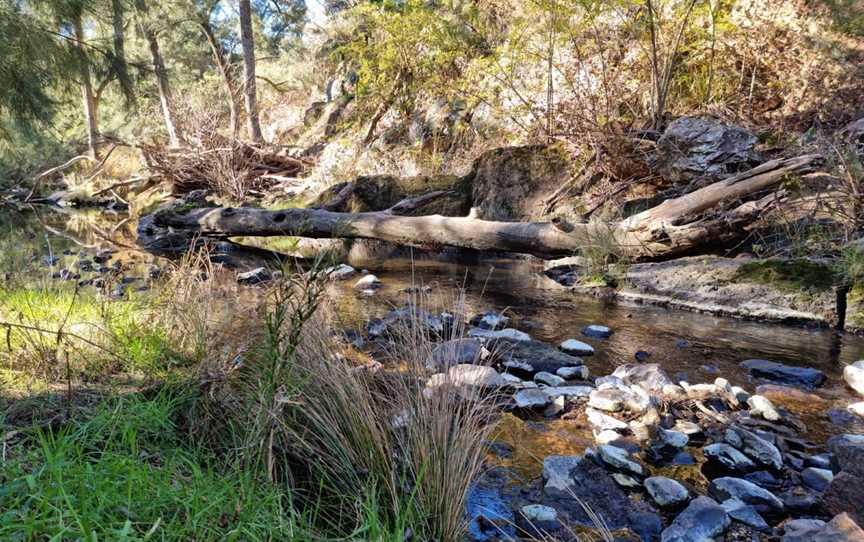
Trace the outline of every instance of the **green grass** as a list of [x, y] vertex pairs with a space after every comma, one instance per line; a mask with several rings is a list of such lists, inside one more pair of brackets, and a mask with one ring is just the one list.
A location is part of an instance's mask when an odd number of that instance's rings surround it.
[[106, 402], [88, 420], [74, 423], [56, 432], [48, 431], [33, 433], [30, 446], [22, 445], [13, 451], [13, 458], [4, 465], [0, 480], [0, 540], [11, 540], [281, 540], [296, 539], [288, 496], [278, 488], [256, 477], [254, 472], [240, 470], [216, 461], [204, 451], [189, 447], [174, 420], [182, 403], [175, 394], [164, 392], [151, 399], [131, 395]]

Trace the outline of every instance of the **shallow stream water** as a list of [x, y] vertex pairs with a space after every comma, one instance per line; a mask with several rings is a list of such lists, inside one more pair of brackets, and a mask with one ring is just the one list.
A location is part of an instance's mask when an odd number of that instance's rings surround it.
[[[660, 363], [673, 379], [702, 384], [721, 376], [753, 393], [757, 385], [738, 364], [745, 359], [758, 358], [817, 368], [825, 372], [829, 380], [812, 394], [768, 393], [770, 400], [798, 415], [808, 428], [802, 436], [819, 443], [836, 433], [864, 433], [864, 424], [853, 421], [845, 425], [834, 423], [829, 415], [833, 408], [841, 412], [856, 399], [840, 378], [843, 366], [864, 357], [864, 338], [832, 331], [736, 320], [648, 306], [626, 305], [586, 295], [576, 294], [543, 275], [542, 265], [533, 261], [461, 256], [444, 261], [421, 256], [369, 264], [368, 271], [377, 275], [384, 285], [372, 296], [359, 296], [353, 289], [353, 280], [338, 284], [336, 306], [346, 326], [359, 329], [371, 317], [405, 304], [409, 299], [406, 288], [429, 286], [431, 303], [446, 309], [464, 290], [466, 311], [470, 315], [495, 309], [511, 317], [510, 326], [527, 332], [535, 339], [555, 344], [572, 337], [594, 345], [597, 354], [584, 359], [594, 377], [610, 374], [617, 365], [634, 361], [636, 351], [650, 352], [650, 362]], [[95, 211], [59, 213], [42, 208], [23, 213], [0, 208], [0, 237], [7, 261], [11, 251], [37, 261], [53, 253], [61, 257], [54, 269], [73, 262], [78, 252], [112, 248], [133, 274], [142, 275], [157, 260], [134, 247], [134, 225], [122, 215]], [[571, 420], [524, 420], [504, 414], [495, 437], [513, 450], [502, 462], [527, 478], [539, 476], [543, 457], [552, 454], [579, 454], [593, 444], [590, 428]], [[586, 324], [603, 324], [615, 331], [609, 339], [590, 339], [579, 333]], [[117, 250], [105, 237], [120, 241], [128, 247]]]

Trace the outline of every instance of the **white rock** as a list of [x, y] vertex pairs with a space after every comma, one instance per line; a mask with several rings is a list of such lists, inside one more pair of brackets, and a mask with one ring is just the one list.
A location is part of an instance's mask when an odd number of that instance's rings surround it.
[[455, 385], [465, 385], [477, 387], [487, 387], [492, 388], [502, 386], [506, 383], [498, 372], [494, 369], [490, 367], [470, 364], [459, 364], [450, 368], [448, 372], [448, 376], [451, 383]]
[[324, 275], [329, 278], [335, 280], [345, 280], [357, 274], [357, 270], [347, 264], [340, 264], [340, 265], [332, 267], [324, 271]]
[[632, 460], [628, 452], [622, 448], [611, 445], [601, 445], [597, 447], [597, 451], [601, 460], [608, 465], [616, 469], [628, 472], [642, 477], [644, 471], [643, 467], [638, 463]]
[[864, 360], [859, 360], [845, 367], [843, 373], [843, 377], [847, 384], [860, 395], [864, 397]]
[[781, 417], [770, 400], [760, 395], [751, 395], [747, 401], [751, 415], [760, 416], [769, 421], [778, 421]]
[[534, 388], [536, 389], [525, 389], [518, 392], [514, 395], [514, 400], [517, 407], [525, 409], [535, 409], [544, 408], [550, 404], [552, 400], [548, 394], [543, 390]]
[[585, 410], [587, 418], [590, 424], [601, 431], [609, 429], [612, 430], [617, 430], [622, 429], [629, 430], [628, 424], [611, 416], [605, 414], [590, 407]]
[[589, 376], [589, 369], [585, 366], [575, 366], [573, 367], [562, 367], [556, 370], [556, 375], [567, 380], [577, 379], [582, 380], [587, 380]]
[[859, 416], [864, 417], [864, 402], [859, 402], [848, 405], [847, 410]]
[[525, 505], [520, 509], [522, 514], [531, 524], [555, 522], [558, 518], [558, 513], [554, 508], [539, 504]]
[[376, 275], [369, 274], [362, 277], [356, 281], [354, 287], [358, 289], [365, 290], [369, 290], [381, 287], [381, 282]]
[[613, 430], [603, 430], [594, 434], [594, 438], [595, 442], [602, 445], [611, 443], [619, 440], [623, 438], [621, 434]]
[[565, 353], [578, 356], [585, 356], [594, 354], [595, 350], [591, 345], [575, 339], [568, 339], [560, 344], [559, 347]]
[[587, 386], [561, 386], [557, 387], [552, 387], [544, 388], [543, 391], [552, 398], [563, 397], [569, 400], [588, 397], [594, 388]]

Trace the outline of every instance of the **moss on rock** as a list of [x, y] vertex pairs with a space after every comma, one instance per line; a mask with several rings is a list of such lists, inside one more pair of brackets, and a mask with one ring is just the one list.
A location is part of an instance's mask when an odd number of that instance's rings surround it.
[[785, 260], [777, 259], [758, 260], [746, 263], [739, 268], [732, 279], [737, 282], [749, 282], [774, 286], [778, 289], [792, 293], [800, 293], [804, 291], [823, 292], [834, 288], [837, 284], [839, 278], [835, 269], [832, 265], [802, 258]]

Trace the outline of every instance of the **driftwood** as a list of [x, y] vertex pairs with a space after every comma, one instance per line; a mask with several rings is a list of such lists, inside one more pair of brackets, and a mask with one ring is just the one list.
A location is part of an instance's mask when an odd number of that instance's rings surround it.
[[339, 238], [372, 239], [419, 246], [450, 246], [481, 250], [501, 251], [530, 254], [543, 258], [553, 258], [576, 253], [589, 246], [612, 243], [629, 251], [633, 259], [659, 259], [677, 256], [712, 242], [730, 240], [741, 235], [745, 228], [779, 200], [774, 193], [764, 194], [766, 190], [773, 189], [789, 175], [803, 173], [818, 159], [819, 155], [807, 155], [789, 159], [771, 161], [750, 170], [673, 199], [616, 223], [595, 222], [568, 224], [541, 222], [497, 222], [468, 217], [422, 216], [399, 216], [402, 209], [414, 210], [434, 198], [430, 194], [402, 202], [385, 211], [354, 213], [333, 212], [327, 209], [286, 209], [273, 211], [251, 208], [204, 207], [188, 209], [189, 205], [159, 210], [139, 223], [139, 240], [146, 248], [184, 250], [186, 244], [196, 237], [223, 238], [234, 236], [297, 236], [313, 238]]

